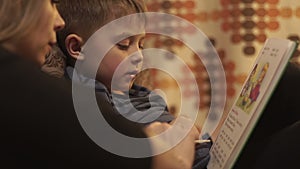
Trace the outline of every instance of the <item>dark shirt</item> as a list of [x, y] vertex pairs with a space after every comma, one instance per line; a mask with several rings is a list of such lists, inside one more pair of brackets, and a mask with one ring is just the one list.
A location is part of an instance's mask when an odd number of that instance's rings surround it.
[[[300, 120], [299, 100], [300, 92], [300, 71], [298, 66], [294, 64], [289, 63], [286, 70], [274, 91], [259, 120], [241, 154], [234, 167], [234, 168], [239, 169], [255, 169], [254, 165], [262, 154], [265, 148], [270, 142], [274, 140], [273, 136], [283, 129]], [[264, 160], [271, 162], [274, 160], [271, 158], [267, 158]], [[286, 163], [283, 159], [280, 163]]]
[[272, 135], [271, 140], [267, 145], [266, 143], [265, 148], [262, 152], [255, 164], [255, 169], [286, 169], [299, 168], [300, 147], [299, 142], [300, 144], [300, 121], [299, 121], [295, 123], [294, 123], [280, 131], [273, 136]]
[[[26, 60], [7, 51], [0, 47], [0, 75], [1, 79], [0, 86], [1, 93], [0, 102], [0, 124], [1, 128], [0, 151], [1, 156], [0, 161], [0, 168], [88, 168], [151, 168], [151, 158], [141, 158], [143, 159], [121, 157], [110, 153], [101, 148], [90, 139], [84, 131], [78, 120], [73, 107], [71, 88], [70, 84], [63, 80], [52, 78], [41, 72], [39, 68]], [[101, 111], [114, 126], [127, 133], [141, 137], [146, 137], [142, 130], [141, 126], [133, 124], [125, 120], [113, 115], [114, 111], [109, 103], [103, 98], [99, 96], [98, 100], [101, 105]], [[145, 145], [145, 150], [150, 151], [150, 145]], [[105, 137], [106, 133], [99, 133], [99, 135]]]
[[114, 108], [118, 110], [118, 113], [130, 120], [145, 125], [149, 124], [156, 121], [159, 122], [166, 122], [168, 123], [174, 120], [174, 116], [169, 113], [166, 102], [161, 96], [156, 93], [151, 91], [145, 87], [133, 84], [129, 91], [122, 94], [113, 94], [107, 89], [105, 85], [93, 79], [88, 78], [82, 75], [73, 68], [68, 66], [66, 69], [66, 76], [68, 79], [72, 79], [74, 74], [77, 77], [72, 81], [79, 81], [83, 84], [89, 87], [95, 86], [95, 92], [100, 95], [101, 95], [108, 100]]

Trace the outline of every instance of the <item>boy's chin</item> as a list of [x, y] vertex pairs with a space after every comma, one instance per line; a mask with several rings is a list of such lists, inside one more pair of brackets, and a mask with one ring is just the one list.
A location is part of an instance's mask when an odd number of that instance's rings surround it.
[[128, 93], [131, 88], [133, 83], [127, 83], [127, 85], [120, 86], [116, 87], [112, 87], [113, 92], [114, 91], [117, 91], [125, 93]]

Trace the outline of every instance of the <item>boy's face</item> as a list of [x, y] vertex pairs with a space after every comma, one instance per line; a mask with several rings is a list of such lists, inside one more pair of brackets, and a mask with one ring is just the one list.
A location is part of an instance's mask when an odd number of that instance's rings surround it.
[[[143, 59], [142, 51], [144, 43], [145, 34], [140, 34], [138, 35], [130, 36], [114, 45], [104, 57], [101, 62], [100, 66], [97, 73], [97, 80], [101, 82], [106, 86], [111, 89], [112, 92], [120, 93], [128, 91], [131, 86], [132, 81], [135, 77], [141, 70]], [[113, 79], [113, 84], [112, 82]]]

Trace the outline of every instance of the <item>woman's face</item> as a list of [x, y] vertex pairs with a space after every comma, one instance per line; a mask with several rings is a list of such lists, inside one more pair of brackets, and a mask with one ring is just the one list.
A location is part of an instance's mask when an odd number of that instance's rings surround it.
[[31, 60], [32, 60], [38, 64], [41, 65], [45, 62], [45, 57], [48, 52], [50, 52], [51, 49], [56, 42], [56, 32], [64, 27], [64, 21], [61, 17], [57, 10], [56, 5], [57, 2], [58, 4], [58, 0], [47, 0], [43, 5], [43, 9], [41, 15], [36, 17], [40, 17], [38, 25], [30, 34], [24, 38], [21, 39], [18, 43], [16, 49], [18, 49], [20, 53], [20, 55], [25, 56]]

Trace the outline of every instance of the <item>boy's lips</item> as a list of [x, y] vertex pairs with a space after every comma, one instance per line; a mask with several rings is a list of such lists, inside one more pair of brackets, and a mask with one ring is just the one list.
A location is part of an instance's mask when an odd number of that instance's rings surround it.
[[132, 71], [131, 71], [126, 74], [132, 75], [136, 75], [140, 72], [136, 70]]
[[140, 72], [137, 70], [133, 70], [135, 71], [130, 71], [127, 73], [125, 73], [131, 77], [131, 78], [135, 78], [135, 76]]

